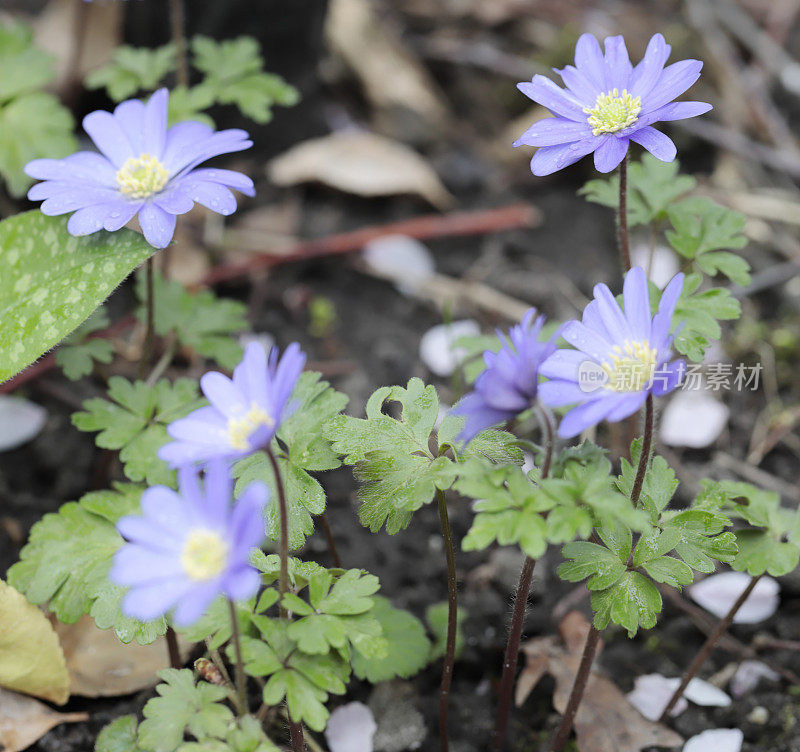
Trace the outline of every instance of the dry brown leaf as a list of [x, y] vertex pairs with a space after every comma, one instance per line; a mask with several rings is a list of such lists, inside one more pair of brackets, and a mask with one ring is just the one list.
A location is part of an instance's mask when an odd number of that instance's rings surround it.
[[[167, 648], [163, 637], [144, 647], [136, 643], [124, 644], [119, 641], [113, 630], [100, 630], [89, 616], [85, 616], [73, 624], [56, 624], [55, 628], [61, 640], [70, 677], [71, 694], [92, 697], [126, 695], [157, 684], [156, 672], [169, 666]], [[191, 646], [179, 642], [182, 658], [186, 660]]]
[[120, 3], [78, 3], [73, 0], [51, 0], [34, 21], [34, 31], [36, 44], [56, 57], [57, 65], [57, 79], [59, 88], [64, 85], [73, 51], [72, 47], [74, 36], [72, 32], [76, 22], [76, 14], [81, 13], [85, 14], [79, 68], [78, 73], [81, 80], [91, 71], [109, 62], [113, 51], [120, 42], [124, 9]]
[[[369, 0], [331, 0], [326, 23], [326, 33], [330, 47], [341, 58], [360, 80], [369, 101], [384, 112], [381, 121], [383, 128], [394, 135], [407, 135], [396, 128], [419, 130], [419, 126], [425, 124], [439, 128], [446, 121], [446, 112], [434, 83], [427, 71], [402, 43], [398, 35], [377, 17]], [[413, 114], [413, 119], [402, 114]]]
[[44, 613], [26, 599], [23, 595], [0, 579], [0, 671], [0, 686], [39, 697], [58, 704], [64, 704], [69, 698], [69, 682], [64, 655], [57, 636]]
[[401, 143], [372, 133], [360, 131], [346, 131], [300, 143], [270, 162], [268, 166], [269, 178], [278, 185], [283, 186], [316, 181], [347, 192], [368, 197], [404, 194], [418, 194], [441, 209], [452, 205], [453, 199], [428, 163], [415, 151]]
[[51, 729], [60, 724], [87, 721], [89, 716], [84, 712], [62, 714], [55, 711], [44, 704], [30, 697], [0, 688], [0, 748], [5, 752], [21, 752], [33, 744]]
[[[683, 738], [665, 726], [646, 719], [630, 704], [625, 696], [614, 683], [593, 671], [591, 675], [574, 721], [574, 726], [579, 752], [637, 752], [650, 746], [676, 747], [683, 743]], [[548, 673], [555, 679], [554, 706], [560, 714], [565, 710], [580, 661], [583, 645], [590, 626], [581, 613], [572, 611], [566, 616], [559, 627], [563, 642], [555, 637], [547, 637], [529, 641], [521, 647], [526, 656], [526, 665], [519, 678], [516, 693], [516, 705], [521, 705], [544, 674]]]

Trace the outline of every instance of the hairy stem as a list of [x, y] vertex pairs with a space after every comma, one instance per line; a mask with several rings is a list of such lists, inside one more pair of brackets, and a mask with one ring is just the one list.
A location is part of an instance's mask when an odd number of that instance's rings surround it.
[[338, 550], [333, 532], [325, 514], [325, 512], [317, 518], [326, 540], [329, 553], [334, 567], [337, 568], [342, 568], [342, 562]]
[[145, 302], [146, 310], [145, 336], [142, 348], [138, 372], [138, 378], [143, 379], [151, 359], [154, 337], [154, 272], [153, 257], [151, 256], [147, 261], [145, 266], [146, 282], [146, 298]]
[[[574, 682], [564, 714], [549, 752], [561, 752], [569, 737], [576, 714], [585, 691], [600, 635], [599, 631], [592, 625], [585, 644], [580, 666]], [[654, 418], [653, 397], [649, 393], [645, 403], [645, 422], [641, 452], [634, 483], [631, 494], [631, 501], [634, 508], [638, 503], [649, 461], [652, 444]], [[629, 558], [629, 567], [632, 560], [633, 554], [633, 548]]]
[[455, 656], [458, 599], [454, 549], [448, 514], [445, 492], [437, 488], [437, 497], [440, 520], [445, 547], [448, 582], [448, 625], [445, 656], [439, 698], [439, 723], [440, 745], [441, 752], [448, 752], [449, 748], [448, 725], [449, 699]]
[[176, 634], [172, 627], [168, 626], [165, 636], [170, 667], [174, 669], [178, 669], [182, 668], [182, 663]]
[[708, 636], [705, 642], [684, 674], [680, 684], [673, 694], [662, 712], [659, 722], [664, 723], [668, 720], [669, 714], [683, 694], [690, 681], [694, 678], [719, 640], [730, 626], [736, 614], [752, 592], [758, 582], [763, 575], [757, 575], [752, 577], [748, 585], [740, 595], [724, 618], [720, 620], [714, 629]]
[[[512, 702], [514, 683], [527, 603], [536, 561], [530, 557], [526, 557], [521, 571], [514, 598], [514, 603], [505, 654], [498, 696], [498, 705], [493, 744], [493, 752], [502, 752], [505, 745], [508, 721]], [[554, 443], [554, 433], [551, 417], [544, 407], [537, 405], [545, 447], [545, 455], [541, 471], [542, 479], [547, 477], [551, 466]]]
[[[288, 613], [283, 603], [283, 597], [288, 589], [288, 557], [289, 553], [288, 530], [288, 512], [285, 489], [279, 466], [271, 447], [267, 444], [265, 451], [272, 465], [278, 494], [280, 523], [280, 572], [279, 576], [280, 610], [281, 618], [288, 618]], [[288, 722], [292, 748], [293, 752], [305, 752], [306, 748], [302, 725], [293, 721], [290, 716]]]
[[234, 601], [228, 600], [232, 631], [232, 639], [236, 657], [235, 674], [236, 680], [235, 680], [237, 699], [237, 709], [240, 717], [244, 717], [248, 709], [247, 704], [246, 685], [246, 681], [238, 621]]
[[176, 53], [177, 65], [176, 76], [178, 84], [185, 87], [189, 86], [189, 77], [185, 33], [185, 15], [184, 0], [170, 0], [170, 14], [172, 35]]
[[559, 727], [550, 748], [550, 752], [561, 752], [566, 744], [572, 729], [573, 722], [587, 685], [600, 636], [600, 632], [592, 624], [587, 638], [578, 671], [576, 675], [572, 690]]
[[645, 422], [641, 452], [635, 479], [631, 494], [631, 501], [634, 507], [638, 504], [651, 453], [653, 432], [654, 414], [653, 398], [652, 394], [648, 394], [645, 404]]
[[281, 598], [280, 608], [281, 616], [285, 618], [288, 615], [282, 602], [284, 594], [288, 591], [288, 554], [289, 550], [288, 537], [288, 511], [284, 485], [277, 460], [270, 446], [266, 445], [265, 451], [271, 462], [278, 492], [280, 525], [280, 548], [279, 552], [280, 560], [279, 591]]
[[619, 167], [619, 201], [618, 210], [617, 233], [618, 244], [624, 273], [630, 270], [631, 264], [628, 227], [627, 204], [627, 198], [628, 188], [627, 186], [628, 158], [627, 153]]

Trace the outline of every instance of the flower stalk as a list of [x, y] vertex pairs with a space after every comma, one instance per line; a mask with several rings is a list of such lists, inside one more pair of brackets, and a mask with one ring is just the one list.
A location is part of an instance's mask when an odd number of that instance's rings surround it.
[[[580, 665], [560, 724], [550, 748], [550, 752], [561, 752], [566, 744], [587, 685], [599, 641], [600, 633], [592, 624], [585, 644]], [[635, 479], [631, 494], [632, 507], [637, 507], [649, 462], [652, 443], [654, 420], [653, 395], [648, 393], [645, 403], [645, 422], [642, 445]], [[627, 563], [630, 567], [633, 557], [633, 546]]]
[[[531, 557], [526, 556], [515, 593], [513, 609], [498, 695], [498, 705], [493, 744], [493, 752], [500, 752], [504, 749], [511, 706], [525, 613], [536, 562]], [[554, 445], [554, 430], [550, 415], [541, 405], [537, 405], [544, 438], [545, 454], [540, 477], [547, 478], [550, 469]]]
[[449, 748], [448, 726], [449, 704], [449, 699], [455, 656], [457, 628], [457, 611], [458, 607], [457, 584], [454, 549], [445, 494], [440, 488], [436, 491], [440, 520], [445, 547], [448, 584], [448, 622], [445, 657], [439, 696], [439, 712], [438, 716], [441, 752], [448, 752]]
[[234, 601], [228, 600], [232, 631], [232, 638], [236, 660], [235, 670], [236, 684], [237, 709], [240, 717], [244, 717], [247, 712], [246, 679], [245, 674], [238, 620]]
[[176, 77], [178, 85], [188, 88], [189, 80], [188, 65], [185, 32], [185, 15], [184, 0], [170, 0], [170, 14], [173, 43], [175, 47], [177, 64], [176, 73]]
[[[281, 618], [288, 619], [288, 613], [283, 603], [283, 597], [288, 590], [288, 557], [289, 553], [288, 530], [288, 510], [284, 484], [276, 457], [268, 443], [265, 450], [273, 469], [278, 494], [280, 525], [280, 541], [279, 545], [280, 569], [279, 575], [280, 613]], [[289, 715], [288, 723], [292, 748], [293, 752], [305, 752], [306, 748], [304, 736], [301, 724], [294, 722]]]
[[630, 270], [632, 265], [631, 261], [628, 222], [627, 202], [628, 190], [628, 166], [629, 158], [627, 154], [620, 163], [619, 168], [619, 197], [617, 223], [617, 237], [624, 274]]

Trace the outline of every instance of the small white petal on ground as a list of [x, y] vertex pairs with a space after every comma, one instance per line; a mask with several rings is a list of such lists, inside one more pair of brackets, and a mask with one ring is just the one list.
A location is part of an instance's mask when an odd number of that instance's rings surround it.
[[738, 667], [730, 683], [730, 690], [734, 697], [740, 697], [755, 689], [762, 678], [768, 679], [770, 681], [776, 681], [780, 678], [778, 673], [761, 661], [753, 660], [744, 660]]
[[3, 429], [0, 433], [0, 451], [8, 451], [16, 448], [35, 438], [41, 431], [45, 424], [47, 417], [47, 411], [40, 406], [22, 398], [0, 395], [0, 425]]
[[373, 752], [373, 739], [377, 726], [371, 710], [365, 705], [359, 702], [352, 702], [336, 709], [332, 713], [325, 730], [325, 735], [330, 752]]
[[727, 406], [705, 391], [688, 390], [678, 392], [671, 398], [663, 412], [660, 428], [660, 438], [666, 445], [699, 448], [711, 445], [718, 437], [728, 422], [729, 410]]
[[[628, 701], [648, 720], [658, 720], [667, 704], [680, 684], [681, 678], [669, 678], [659, 674], [648, 674], [636, 678], [633, 690], [627, 696]], [[683, 695], [669, 714], [674, 717], [686, 710], [690, 701], [698, 705], [707, 706], [725, 707], [731, 704], [731, 699], [726, 693], [702, 679], [694, 678], [689, 683]]]
[[684, 692], [684, 697], [693, 703], [701, 706], [720, 707], [726, 707], [731, 705], [732, 700], [725, 692], [712, 684], [699, 678], [691, 679]]
[[[745, 573], [729, 571], [708, 577], [697, 584], [689, 588], [689, 596], [698, 604], [720, 618], [724, 617], [750, 582], [751, 576]], [[758, 623], [772, 616], [778, 608], [780, 587], [777, 581], [764, 575], [758, 582], [750, 595], [734, 617], [734, 623], [751, 624]]]
[[478, 323], [472, 320], [460, 320], [449, 323], [435, 326], [425, 333], [420, 342], [420, 357], [424, 364], [435, 374], [442, 377], [450, 376], [467, 355], [466, 351], [462, 348], [454, 347], [453, 343], [462, 337], [480, 335], [480, 328]]
[[432, 277], [435, 273], [435, 263], [432, 255], [426, 246], [414, 238], [405, 235], [395, 234], [380, 237], [370, 241], [363, 247], [363, 258], [368, 267], [377, 274], [394, 280], [399, 290], [404, 293], [414, 292], [419, 285]]
[[683, 752], [740, 752], [743, 740], [743, 732], [738, 729], [711, 729], [692, 737], [687, 741], [683, 748]]
[[681, 270], [676, 253], [667, 247], [659, 245], [654, 247], [651, 261], [651, 252], [649, 244], [638, 244], [631, 249], [632, 266], [641, 266], [648, 274], [648, 278], [660, 288], [665, 287], [674, 276]]
[[[674, 692], [680, 684], [680, 679], [665, 677], [659, 674], [649, 674], [636, 677], [633, 691], [627, 694], [628, 701], [646, 718], [653, 721], [658, 720]], [[676, 703], [670, 714], [673, 717], [678, 715], [688, 708], [688, 701], [682, 697]]]

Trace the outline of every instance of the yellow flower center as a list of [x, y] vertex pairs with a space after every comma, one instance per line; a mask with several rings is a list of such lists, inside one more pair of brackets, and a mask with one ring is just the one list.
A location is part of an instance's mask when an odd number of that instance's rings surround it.
[[134, 199], [142, 199], [147, 198], [163, 190], [169, 180], [169, 172], [161, 162], [150, 154], [145, 153], [138, 157], [130, 157], [117, 172], [116, 178], [120, 191], [127, 196]]
[[608, 381], [604, 384], [604, 388], [617, 392], [637, 392], [641, 391], [651, 384], [654, 378], [657, 361], [657, 350], [651, 348], [648, 341], [634, 342], [626, 340], [624, 347], [614, 346], [610, 362], [604, 362], [601, 367], [608, 376]]
[[621, 93], [615, 88], [609, 92], [598, 96], [594, 108], [584, 108], [584, 112], [589, 115], [588, 122], [593, 129], [593, 135], [598, 136], [604, 133], [614, 133], [622, 130], [630, 126], [637, 121], [641, 108], [641, 97], [634, 97], [624, 88]]
[[274, 422], [272, 418], [263, 409], [257, 405], [252, 405], [250, 409], [244, 416], [232, 418], [228, 419], [228, 430], [229, 440], [232, 447], [238, 450], [245, 451], [250, 449], [249, 439], [252, 433], [258, 428], [262, 426], [272, 426]]
[[180, 557], [181, 564], [187, 576], [193, 580], [200, 581], [208, 581], [218, 576], [224, 571], [228, 554], [228, 546], [218, 533], [213, 531], [200, 529], [190, 533], [187, 539]]

